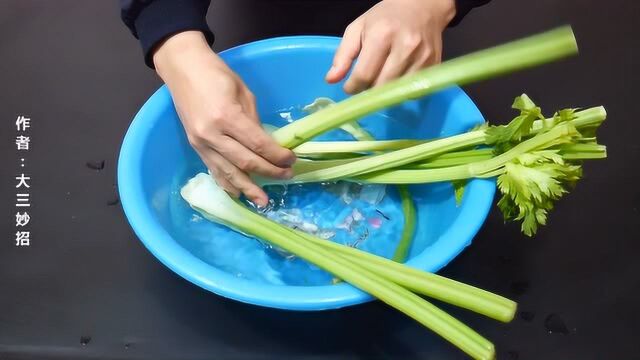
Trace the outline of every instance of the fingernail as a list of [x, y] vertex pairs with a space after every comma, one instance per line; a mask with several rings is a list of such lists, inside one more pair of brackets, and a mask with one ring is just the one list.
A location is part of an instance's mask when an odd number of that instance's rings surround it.
[[269, 201], [262, 198], [257, 198], [253, 200], [258, 209], [260, 209], [266, 207]]
[[328, 71], [326, 75], [327, 78], [332, 76], [336, 70], [337, 69], [335, 65], [332, 65]]

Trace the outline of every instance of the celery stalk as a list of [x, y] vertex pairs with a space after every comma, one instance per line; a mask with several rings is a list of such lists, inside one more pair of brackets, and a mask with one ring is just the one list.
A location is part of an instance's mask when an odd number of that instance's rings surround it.
[[315, 141], [303, 143], [292, 150], [299, 156], [304, 156], [331, 153], [364, 153], [380, 151], [399, 150], [407, 147], [421, 144], [425, 142], [424, 140], [416, 140], [403, 139], [399, 140], [387, 140], [351, 141]]
[[[326, 168], [322, 168], [298, 174], [288, 181], [296, 183], [338, 180], [347, 178], [358, 179], [368, 178], [365, 174], [374, 173], [383, 174], [382, 170], [391, 169], [396, 169], [404, 165], [415, 163], [443, 154], [466, 148], [482, 145], [487, 143], [486, 129], [478, 129], [470, 132], [434, 140], [417, 145], [377, 155], [370, 155], [354, 159], [343, 164]], [[589, 129], [599, 126], [606, 117], [606, 111], [601, 106], [576, 112], [574, 119], [567, 122], [579, 130]], [[535, 121], [532, 127], [531, 136], [535, 136], [555, 125], [554, 118]], [[388, 183], [420, 183], [419, 179], [410, 182], [409, 170], [396, 170], [406, 175], [406, 179], [401, 182], [392, 181]], [[457, 180], [461, 177], [451, 178], [442, 177], [442, 181]], [[446, 174], [446, 172], [433, 172], [437, 174]], [[399, 178], [395, 174], [394, 179]]]
[[183, 198], [195, 209], [208, 219], [225, 224], [247, 234], [258, 237], [311, 262], [372, 295], [416, 320], [455, 345], [475, 359], [493, 359], [495, 355], [494, 345], [462, 323], [428, 302], [406, 289], [312, 242], [308, 241], [294, 231], [252, 212], [233, 199], [216, 184], [209, 174], [201, 173], [190, 180], [181, 191]]
[[450, 137], [434, 140], [429, 142], [395, 151], [378, 155], [368, 156], [346, 164], [335, 166], [330, 168], [312, 171], [294, 176], [291, 180], [293, 182], [307, 182], [328, 181], [337, 180], [348, 177], [355, 177], [358, 175], [397, 167], [415, 162], [464, 147], [482, 144], [486, 139], [485, 131], [474, 131]]
[[606, 146], [594, 143], [587, 143], [585, 144], [572, 144], [561, 146], [559, 152], [565, 160], [570, 160], [602, 159], [607, 158]]
[[[423, 144], [434, 140], [397, 139], [399, 140], [357, 141], [309, 141], [295, 148], [294, 151], [300, 156], [320, 156], [324, 154], [348, 154], [352, 159], [363, 158], [362, 154], [381, 151], [385, 152], [407, 148], [413, 146]], [[598, 106], [575, 112], [576, 118], [570, 121], [578, 130], [583, 131], [593, 128], [597, 128], [606, 117], [606, 111], [603, 106]], [[555, 123], [554, 118], [550, 117], [543, 120], [538, 120], [534, 121], [531, 131], [531, 135], [534, 135], [545, 129], [552, 127]], [[481, 129], [474, 131], [484, 131]]]
[[308, 240], [337, 253], [351, 261], [360, 265], [410, 290], [475, 312], [503, 322], [508, 322], [513, 319], [517, 307], [516, 303], [508, 299], [481, 289], [440, 276], [436, 274], [425, 272], [376, 255], [312, 236], [301, 231], [297, 231], [300, 236], [304, 237]]
[[400, 78], [381, 86], [372, 88], [352, 97], [318, 111], [273, 132], [273, 136], [280, 145], [289, 148], [293, 148], [322, 133], [368, 114], [410, 99], [419, 98], [455, 84], [462, 85], [523, 69], [560, 59], [577, 53], [577, 45], [572, 30], [568, 25], [553, 30], [466, 55]]
[[[397, 169], [409, 170], [422, 169], [433, 169], [465, 164], [489, 159], [493, 157], [493, 149], [489, 148], [456, 151], [431, 157], [425, 160], [398, 167]], [[572, 144], [559, 147], [559, 153], [567, 160], [603, 159], [607, 157], [606, 146], [593, 143], [585, 143], [583, 144]], [[295, 174], [300, 174], [316, 170], [324, 169], [340, 165], [348, 164], [365, 157], [353, 158], [330, 160], [317, 160], [299, 159], [293, 167]], [[338, 147], [347, 142], [335, 142]]]
[[354, 180], [361, 182], [372, 183], [393, 183], [398, 184], [427, 183], [447, 181], [460, 180], [477, 177], [484, 177], [488, 173], [497, 170], [508, 162], [525, 153], [537, 149], [542, 149], [551, 144], [557, 139], [563, 137], [577, 134], [576, 129], [570, 124], [565, 123], [558, 125], [546, 132], [524, 141], [517, 145], [508, 151], [485, 161], [443, 168], [419, 170], [398, 170], [387, 172], [373, 173], [355, 177]]
[[391, 260], [398, 262], [404, 262], [407, 258], [414, 235], [416, 226], [416, 210], [408, 186], [404, 185], [399, 185], [398, 188], [401, 200], [401, 205], [404, 217], [403, 229], [400, 240], [393, 256]]
[[330, 272], [402, 312], [444, 338], [475, 359], [495, 359], [495, 350], [493, 344], [470, 328], [453, 317], [405, 288], [359, 266], [354, 263], [319, 246], [303, 241], [296, 241], [295, 232], [287, 228], [280, 227], [269, 228], [268, 225], [279, 225], [254, 213], [255, 217], [247, 217], [254, 221], [244, 226], [237, 226], [241, 231], [254, 235], [301, 257]]
[[429, 169], [446, 167], [465, 164], [489, 159], [493, 157], [493, 149], [487, 148], [477, 149], [448, 153], [433, 157], [421, 162], [410, 164], [405, 167], [408, 169]]

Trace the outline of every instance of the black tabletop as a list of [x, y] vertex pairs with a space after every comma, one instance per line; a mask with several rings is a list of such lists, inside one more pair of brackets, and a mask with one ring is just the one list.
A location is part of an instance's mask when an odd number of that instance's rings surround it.
[[[117, 1], [13, 1], [0, 1], [0, 185], [0, 359], [414, 359], [463, 359], [465, 355], [415, 322], [378, 302], [335, 311], [305, 313], [274, 310], [233, 302], [200, 289], [163, 267], [139, 242], [128, 225], [116, 197], [116, 162], [119, 146], [131, 118], [161, 82], [144, 66], [138, 45], [119, 20]], [[465, 88], [489, 120], [499, 122], [509, 119], [511, 99], [525, 91], [545, 109], [605, 105], [610, 116], [598, 136], [609, 148], [609, 159], [587, 163], [583, 181], [553, 212], [550, 223], [533, 239], [523, 237], [516, 225], [504, 225], [499, 213], [494, 210], [471, 246], [441, 273], [518, 300], [521, 312], [511, 324], [501, 324], [458, 309], [444, 307], [496, 343], [500, 359], [640, 359], [640, 260], [640, 172], [640, 119], [637, 115], [640, 35], [637, 29], [640, 7], [638, 1], [554, 0], [521, 1], [497, 0], [471, 13], [461, 25], [445, 34], [446, 58], [567, 23], [573, 24], [581, 50], [580, 57]], [[217, 35], [216, 50], [258, 39], [287, 34], [340, 34], [347, 23], [371, 5], [366, 1], [277, 1], [215, 0], [208, 19]], [[23, 172], [30, 174], [30, 247], [15, 246], [16, 176]], [[15, 149], [15, 120], [20, 114], [31, 118], [31, 148], [26, 154]]]

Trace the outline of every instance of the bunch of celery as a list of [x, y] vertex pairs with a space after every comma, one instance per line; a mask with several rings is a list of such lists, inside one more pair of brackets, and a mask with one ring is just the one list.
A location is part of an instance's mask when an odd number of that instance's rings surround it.
[[[564, 27], [538, 35], [454, 59], [367, 91], [319, 111], [273, 132], [274, 138], [283, 146], [294, 149], [301, 157], [294, 167], [294, 182], [334, 181], [343, 180], [374, 183], [401, 184], [454, 181], [457, 185], [470, 178], [498, 177], [498, 186], [503, 195], [498, 205], [508, 219], [522, 220], [525, 234], [533, 234], [539, 224], [545, 224], [547, 214], [553, 204], [580, 175], [579, 160], [606, 157], [605, 148], [595, 142], [594, 131], [606, 116], [603, 107], [578, 111], [564, 110], [544, 119], [539, 108], [525, 95], [517, 98], [514, 106], [521, 113], [505, 126], [484, 126], [460, 135], [428, 141], [402, 140], [379, 141], [369, 140], [346, 142], [308, 142], [312, 138], [324, 132], [350, 123], [365, 115], [410, 99], [421, 97], [454, 84], [464, 84], [548, 62], [577, 53], [577, 48], [571, 28]], [[315, 237], [274, 222], [252, 211], [223, 191], [208, 174], [200, 173], [189, 181], [181, 191], [183, 198], [206, 218], [259, 238], [311, 262], [401, 311], [445, 338], [475, 359], [492, 359], [495, 355], [494, 347], [489, 341], [418, 295], [424, 295], [475, 311], [501, 321], [511, 321], [517, 304], [507, 299], [461, 283], [411, 268], [399, 263]], [[324, 160], [328, 153], [332, 159]]]
[[250, 210], [238, 201], [232, 198], [221, 188], [215, 182], [209, 174], [201, 173], [190, 179], [181, 191], [181, 195], [196, 210], [209, 220], [227, 225], [243, 233], [258, 237], [268, 242], [317, 265], [401, 311], [448, 340], [475, 359], [492, 359], [495, 355], [493, 344], [457, 320], [417, 295], [422, 294], [474, 311], [504, 322], [510, 321], [515, 314], [516, 304], [508, 299], [487, 292], [437, 275], [424, 272], [359, 250], [321, 239], [287, 227], [266, 218]]
[[[308, 142], [293, 149], [301, 155], [312, 155], [313, 159], [301, 159], [294, 167], [295, 176], [286, 182], [306, 182], [348, 180], [366, 183], [401, 184], [414, 184], [496, 177], [502, 197], [498, 204], [506, 220], [522, 220], [522, 231], [529, 236], [534, 235], [538, 227], [546, 223], [547, 214], [554, 204], [581, 175], [580, 160], [606, 158], [606, 147], [597, 143], [594, 130], [607, 118], [603, 107], [596, 107], [583, 110], [565, 109], [557, 112], [551, 117], [545, 119], [540, 109], [524, 94], [516, 98], [513, 107], [520, 111], [519, 115], [506, 125], [494, 126], [486, 125], [463, 134], [429, 141], [401, 140], [346, 142]], [[346, 154], [345, 159], [317, 160], [329, 152]], [[263, 183], [276, 181], [260, 179]]]

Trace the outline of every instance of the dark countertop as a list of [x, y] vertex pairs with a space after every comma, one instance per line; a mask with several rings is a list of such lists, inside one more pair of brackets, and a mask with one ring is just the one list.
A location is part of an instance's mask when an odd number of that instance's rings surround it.
[[[462, 353], [407, 318], [379, 303], [320, 313], [301, 313], [270, 310], [226, 300], [192, 285], [161, 265], [132, 234], [119, 205], [108, 205], [115, 197], [116, 157], [130, 119], [161, 82], [143, 64], [138, 45], [119, 21], [117, 1], [11, 1], [0, 2], [0, 175], [0, 359], [325, 359], [463, 359]], [[512, 324], [504, 325], [449, 307], [453, 314], [496, 343], [500, 359], [640, 359], [640, 309], [640, 189], [640, 140], [640, 120], [636, 115], [640, 37], [637, 29], [640, 3], [633, 1], [559, 0], [521, 1], [496, 0], [471, 14], [460, 26], [446, 33], [446, 58], [566, 23], [573, 24], [581, 47], [580, 57], [466, 88], [488, 119], [509, 119], [512, 98], [525, 91], [547, 111], [561, 107], [606, 105], [610, 116], [598, 136], [609, 148], [609, 160], [588, 163], [579, 186], [554, 210], [550, 223], [532, 240], [521, 235], [516, 225], [505, 226], [497, 211], [493, 212], [471, 246], [441, 273], [517, 299], [523, 312]], [[208, 18], [217, 34], [216, 50], [274, 35], [310, 33], [339, 34], [345, 25], [368, 6], [366, 1], [244, 1], [217, 0]], [[32, 118], [32, 148], [26, 157], [27, 171], [32, 175], [32, 245], [26, 248], [14, 247], [14, 173], [20, 171], [13, 123], [19, 113]], [[85, 162], [106, 160], [103, 171], [88, 169]]]

